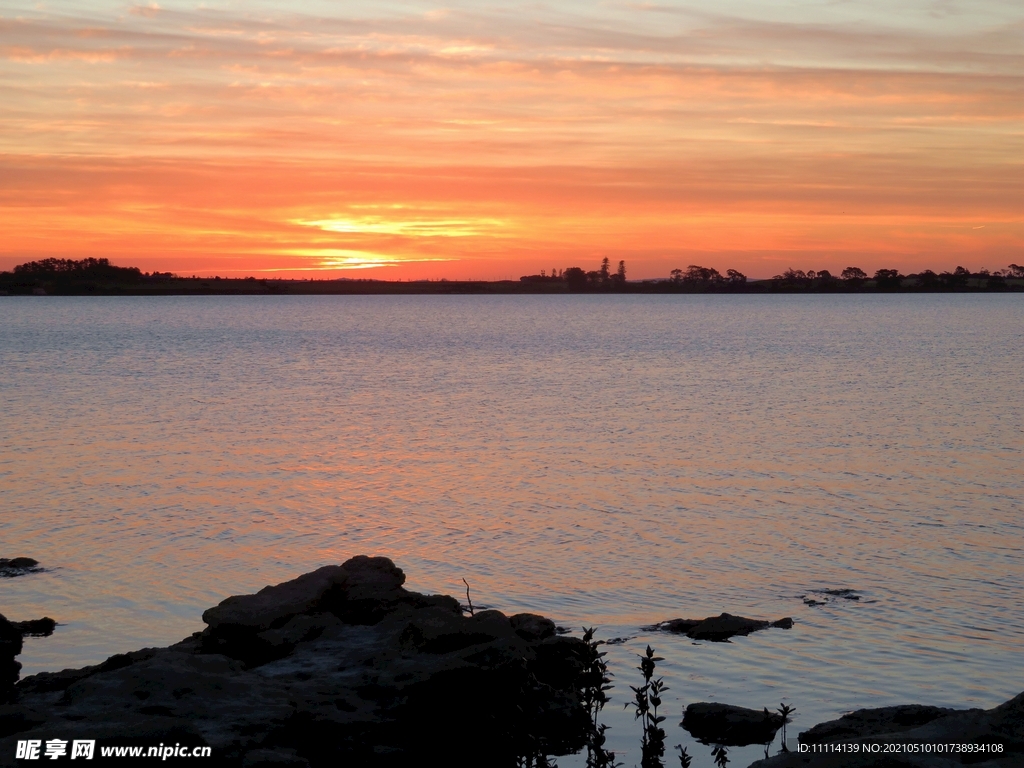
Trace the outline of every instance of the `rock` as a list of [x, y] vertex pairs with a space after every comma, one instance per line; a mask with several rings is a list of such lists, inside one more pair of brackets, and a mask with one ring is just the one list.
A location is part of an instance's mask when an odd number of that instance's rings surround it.
[[247, 753], [242, 762], [243, 768], [309, 768], [309, 761], [298, 756], [294, 750], [280, 750], [258, 749]]
[[283, 635], [280, 631], [296, 616], [321, 617], [332, 615], [344, 623], [373, 625], [401, 606], [416, 607], [436, 606], [456, 616], [461, 616], [461, 608], [454, 598], [443, 596], [427, 596], [403, 590], [404, 573], [387, 558], [359, 556], [351, 559], [341, 566], [328, 566], [275, 586], [268, 586], [256, 594], [230, 597], [202, 615], [208, 627], [202, 634], [203, 651], [221, 653], [243, 661], [249, 666], [255, 666], [287, 655], [296, 643], [321, 631], [307, 619], [303, 621], [304, 635], [294, 627]]
[[0, 613], [0, 703], [6, 701], [11, 695], [20, 673], [21, 663], [14, 661], [15, 657], [21, 653], [23, 647], [22, 632]]
[[667, 631], [675, 633], [685, 634], [692, 639], [723, 642], [734, 636], [744, 636], [756, 631], [771, 627], [790, 629], [793, 625], [792, 618], [787, 617], [774, 622], [746, 618], [723, 613], [719, 616], [702, 619], [672, 619], [642, 629]]
[[535, 614], [524, 613], [512, 616], [509, 621], [516, 634], [527, 640], [542, 640], [556, 635], [556, 628], [553, 621]]
[[421, 595], [404, 589], [404, 574], [389, 559], [360, 557], [245, 596], [231, 597], [203, 614], [208, 628], [174, 645], [119, 654], [96, 666], [30, 676], [14, 686], [15, 702], [0, 710], [0, 755], [13, 754], [16, 739], [52, 737], [96, 739], [98, 744], [163, 743], [211, 746], [217, 766], [406, 766], [436, 762], [456, 766], [512, 766], [526, 754], [563, 754], [581, 748], [590, 725], [581, 690], [595, 651], [581, 640], [557, 635], [550, 620], [528, 613], [510, 618], [493, 609], [464, 617], [454, 597]]
[[858, 601], [861, 599], [859, 594], [855, 590], [847, 588], [841, 588], [839, 589], [831, 589], [811, 590], [817, 593], [837, 597], [848, 600]]
[[[1024, 692], [991, 710], [970, 709], [960, 710], [918, 705], [911, 705], [859, 710], [832, 721], [819, 724], [798, 736], [798, 742], [809, 751], [783, 754], [753, 763], [750, 768], [857, 768], [863, 766], [890, 766], [894, 768], [947, 768], [967, 764], [982, 768], [1018, 768], [1024, 764]], [[980, 752], [927, 751], [920, 745], [944, 744], [998, 745], [1000, 751]], [[810, 751], [812, 744], [846, 743], [859, 745], [857, 752], [827, 753]], [[885, 753], [883, 744], [916, 745], [913, 751]]]
[[859, 710], [843, 716], [839, 719], [819, 724], [800, 734], [797, 741], [803, 744], [815, 744], [842, 741], [869, 736], [874, 733], [897, 733], [925, 724], [958, 711], [953, 709], [919, 705], [903, 705], [889, 707]]
[[0, 558], [0, 577], [12, 578], [30, 573], [39, 572], [43, 570], [39, 565], [38, 561], [31, 558], [24, 557], [8, 558]]
[[701, 743], [728, 746], [747, 746], [753, 744], [768, 744], [773, 741], [776, 733], [783, 725], [783, 715], [763, 709], [759, 711], [720, 703], [695, 703], [687, 706], [681, 726]]
[[678, 618], [676, 619], [668, 620], [659, 624], [642, 628], [646, 630], [662, 630], [681, 634], [685, 634], [703, 622], [705, 619], [688, 619]]
[[816, 606], [827, 605], [837, 598], [850, 601], [861, 601], [861, 595], [854, 590], [849, 588], [837, 588], [833, 589], [820, 589], [812, 590], [813, 593], [825, 596], [821, 600], [803, 595], [799, 596], [805, 605], [812, 606]]
[[44, 618], [19, 622], [12, 622], [12, 625], [22, 633], [22, 636], [43, 637], [51, 636], [57, 624], [54, 619], [45, 616]]

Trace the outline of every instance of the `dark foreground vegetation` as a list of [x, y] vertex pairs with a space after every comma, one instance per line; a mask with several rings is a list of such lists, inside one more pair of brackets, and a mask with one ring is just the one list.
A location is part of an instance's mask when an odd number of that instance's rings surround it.
[[396, 281], [345, 278], [318, 280], [185, 277], [166, 272], [143, 273], [139, 268], [112, 266], [107, 259], [48, 259], [17, 265], [12, 272], [0, 272], [0, 295], [171, 295], [214, 294], [220, 295], [287, 294], [310, 295], [325, 294], [509, 294], [618, 293], [836, 293], [997, 292], [1024, 291], [1024, 267], [1014, 263], [993, 273], [985, 269], [973, 273], [963, 267], [937, 273], [931, 270], [905, 275], [894, 269], [878, 269], [871, 275], [856, 267], [848, 267], [836, 276], [827, 270], [788, 270], [769, 279], [753, 280], [733, 268], [721, 274], [717, 269], [696, 265], [674, 270], [665, 278], [628, 281], [624, 260], [614, 272], [607, 257], [596, 271], [574, 266], [522, 277], [517, 281], [420, 280]]
[[[137, 764], [125, 758], [160, 748], [162, 759], [208, 755], [210, 764], [247, 768], [380, 767], [430, 765], [500, 768], [540, 768], [571, 752], [583, 755], [588, 768], [624, 766], [606, 746], [606, 726], [599, 722], [613, 679], [592, 628], [572, 638], [545, 617], [473, 608], [467, 584], [467, 605], [447, 596], [418, 594], [404, 589], [404, 573], [388, 558], [359, 556], [249, 595], [230, 597], [202, 614], [207, 628], [167, 648], [149, 648], [114, 656], [95, 666], [19, 677], [23, 636], [52, 633], [54, 621], [12, 622], [0, 615], [0, 765], [22, 765], [24, 760], [86, 758], [101, 764]], [[638, 768], [690, 767], [693, 757], [680, 745], [667, 751], [679, 726], [701, 745], [719, 768], [730, 765], [730, 748], [761, 744], [765, 753], [757, 768], [853, 768], [859, 766], [950, 768], [971, 763], [982, 768], [1007, 768], [1024, 764], [1024, 693], [992, 710], [963, 710], [917, 705], [860, 710], [800, 733], [796, 752], [786, 745], [786, 727], [796, 713], [792, 706], [749, 708], [714, 702], [688, 703], [677, 725], [662, 696], [668, 689], [656, 668], [661, 659], [649, 645], [630, 675], [640, 761]], [[701, 620], [675, 619], [652, 627], [676, 633], [714, 624], [713, 641], [768, 628], [752, 620], [726, 614]], [[909, 745], [895, 755], [882, 745]], [[73, 751], [92, 742], [93, 754]], [[781, 730], [780, 747], [768, 754]]]

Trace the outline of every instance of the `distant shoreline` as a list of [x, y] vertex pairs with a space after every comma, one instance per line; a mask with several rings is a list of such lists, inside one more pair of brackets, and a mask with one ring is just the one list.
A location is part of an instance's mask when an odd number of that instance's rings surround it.
[[993, 274], [986, 269], [974, 274], [959, 265], [954, 272], [935, 273], [932, 269], [906, 276], [893, 269], [879, 269], [872, 277], [858, 267], [847, 267], [838, 277], [825, 270], [819, 272], [788, 269], [770, 279], [754, 280], [731, 268], [724, 276], [715, 269], [691, 264], [686, 270], [672, 269], [670, 278], [627, 281], [625, 261], [619, 261], [618, 272], [612, 273], [609, 258], [603, 260], [599, 270], [585, 271], [580, 266], [523, 276], [518, 280], [426, 280], [404, 281], [340, 278], [327, 280], [307, 279], [235, 278], [183, 276], [168, 272], [143, 273], [138, 267], [113, 266], [107, 258], [78, 260], [49, 258], [16, 266], [12, 272], [0, 272], [0, 295], [134, 295], [359, 295], [502, 294], [598, 294], [823, 293], [1024, 292], [1024, 267], [1014, 264]]
[[997, 285], [988, 284], [984, 279], [972, 277], [960, 286], [923, 285], [909, 278], [902, 285], [880, 287], [871, 278], [856, 284], [839, 280], [823, 284], [805, 284], [775, 280], [752, 280], [739, 284], [690, 284], [659, 280], [628, 282], [611, 286], [571, 286], [563, 281], [484, 281], [438, 280], [434, 281], [332, 280], [225, 278], [144, 277], [132, 282], [110, 282], [98, 280], [71, 281], [35, 279], [0, 279], [0, 295], [105, 296], [253, 295], [487, 295], [642, 294], [832, 294], [899, 293], [1024, 293], [1024, 279], [1008, 279]]

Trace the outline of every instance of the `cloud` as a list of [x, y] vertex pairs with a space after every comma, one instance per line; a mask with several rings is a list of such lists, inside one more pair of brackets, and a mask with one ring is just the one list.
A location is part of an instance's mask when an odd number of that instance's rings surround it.
[[128, 12], [133, 15], [142, 16], [150, 19], [160, 13], [161, 9], [158, 3], [153, 2], [145, 5], [138, 4], [130, 7]]
[[1019, 18], [938, 26], [730, 16], [689, 8], [537, 7], [412, 8], [400, 13], [371, 8], [358, 15], [343, 3], [335, 16], [136, 5], [118, 18], [82, 8], [75, 16], [32, 11], [0, 22], [0, 213], [13, 239], [6, 252], [157, 252], [169, 260], [199, 257], [297, 259], [310, 266], [327, 251], [368, 264], [431, 265], [437, 258], [471, 261], [613, 251], [636, 256], [683, 252], [943, 252], [982, 247], [958, 234], [937, 234], [936, 222], [953, 221], [994, 249], [1020, 247], [1024, 239], [1014, 204], [1024, 193], [1019, 126], [1024, 115], [1024, 49]]

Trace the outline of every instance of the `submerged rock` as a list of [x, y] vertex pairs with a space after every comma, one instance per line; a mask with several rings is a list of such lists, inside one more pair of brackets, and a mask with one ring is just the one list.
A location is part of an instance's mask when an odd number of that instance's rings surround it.
[[[783, 754], [753, 763], [749, 768], [859, 768], [863, 766], [887, 766], [893, 768], [946, 768], [966, 764], [982, 768], [1018, 768], [1024, 764], [1024, 692], [1009, 701], [990, 710], [973, 709], [961, 710], [919, 705], [909, 705], [859, 710], [832, 721], [819, 724], [797, 736], [803, 752]], [[841, 743], [857, 747], [833, 752], [822, 752], [822, 745]], [[957, 751], [948, 745], [971, 745], [973, 749]]]
[[14, 703], [0, 710], [0, 755], [13, 754], [15, 740], [28, 738], [97, 739], [99, 744], [201, 744], [211, 746], [218, 765], [403, 766], [432, 762], [450, 765], [514, 766], [517, 756], [564, 753], [581, 748], [590, 723], [581, 699], [581, 688], [593, 649], [579, 639], [557, 636], [553, 622], [530, 613], [509, 617], [493, 609], [465, 617], [454, 597], [422, 595], [403, 589], [404, 575], [388, 558], [356, 557], [339, 566], [329, 566], [253, 594], [228, 598], [203, 615], [208, 628], [172, 646], [120, 654], [92, 667], [30, 676], [16, 685]]
[[0, 558], [0, 578], [6, 577], [9, 578], [24, 575], [28, 573], [39, 572], [43, 570], [39, 565], [38, 561], [31, 558], [23, 557], [17, 557], [15, 558]]
[[771, 627], [789, 629], [793, 626], [793, 619], [788, 617], [772, 622], [736, 616], [727, 613], [723, 613], [716, 617], [708, 617], [704, 619], [672, 619], [644, 628], [646, 630], [658, 630], [687, 635], [690, 639], [723, 642], [734, 636], [742, 636]]
[[754, 744], [770, 744], [784, 721], [782, 715], [764, 709], [760, 711], [719, 703], [695, 703], [687, 706], [681, 726], [702, 743], [736, 747]]
[[56, 626], [56, 621], [48, 616], [40, 619], [17, 622], [12, 622], [13, 626], [20, 631], [23, 636], [40, 637], [47, 637], [53, 634]]
[[861, 595], [855, 590], [848, 588], [831, 588], [811, 590], [815, 594], [823, 596], [820, 600], [816, 598], [805, 595], [799, 595], [805, 605], [812, 606], [828, 605], [836, 599], [841, 599], [849, 601], [861, 601]]

